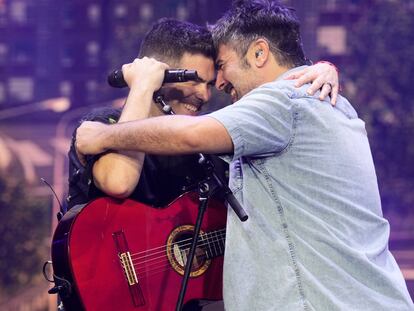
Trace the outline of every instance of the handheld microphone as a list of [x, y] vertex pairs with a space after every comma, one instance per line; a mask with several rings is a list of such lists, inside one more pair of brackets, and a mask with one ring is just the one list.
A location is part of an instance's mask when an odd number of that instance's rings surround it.
[[[198, 76], [197, 71], [193, 70], [181, 69], [166, 69], [165, 72], [163, 83], [172, 83], [179, 82], [194, 81], [198, 80]], [[122, 71], [118, 69], [110, 73], [107, 80], [109, 85], [113, 87], [120, 88], [126, 87], [128, 86], [124, 79]]]

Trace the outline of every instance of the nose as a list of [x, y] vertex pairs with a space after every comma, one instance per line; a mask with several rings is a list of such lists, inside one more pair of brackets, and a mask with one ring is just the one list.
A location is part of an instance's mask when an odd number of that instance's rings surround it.
[[215, 85], [216, 89], [222, 91], [228, 83], [229, 82], [224, 79], [222, 70], [218, 70], [216, 78], [216, 81]]
[[200, 85], [198, 87], [197, 94], [197, 98], [203, 101], [203, 103], [204, 103], [208, 102], [211, 96], [211, 92], [210, 87], [207, 83], [200, 83]]

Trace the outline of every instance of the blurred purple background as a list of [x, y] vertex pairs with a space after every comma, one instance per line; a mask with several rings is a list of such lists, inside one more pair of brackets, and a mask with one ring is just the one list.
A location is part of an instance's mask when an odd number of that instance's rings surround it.
[[[55, 215], [58, 205], [50, 189], [40, 180], [41, 176], [51, 184], [62, 202], [66, 193], [67, 169], [66, 155], [72, 130], [81, 116], [95, 107], [122, 104], [127, 91], [110, 88], [106, 82], [107, 73], [132, 60], [137, 54], [141, 38], [153, 21], [163, 17], [174, 17], [199, 24], [214, 23], [230, 5], [231, 0], [71, 0], [0, 0], [0, 310], [56, 310], [54, 302], [47, 294], [48, 284], [41, 275], [42, 262], [50, 258], [49, 249], [51, 234], [56, 223]], [[306, 54], [312, 61], [327, 60], [335, 63], [340, 70], [342, 93], [350, 99], [366, 123], [376, 165], [384, 212], [391, 224], [391, 236], [390, 247], [401, 268], [414, 297], [414, 189], [414, 102], [411, 89], [414, 78], [414, 18], [414, 1], [410, 0], [347, 0], [286, 0], [282, 2], [295, 8], [302, 23], [302, 35]], [[215, 109], [226, 104], [226, 97], [216, 95], [207, 109]]]

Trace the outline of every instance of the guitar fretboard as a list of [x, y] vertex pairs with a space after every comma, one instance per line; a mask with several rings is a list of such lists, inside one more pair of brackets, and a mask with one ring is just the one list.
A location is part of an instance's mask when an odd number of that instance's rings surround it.
[[225, 229], [219, 229], [221, 230], [212, 231], [204, 233], [201, 233], [199, 239], [199, 244], [202, 245], [205, 250], [207, 258], [210, 259], [220, 256], [224, 255], [225, 241], [225, 237], [226, 233]]

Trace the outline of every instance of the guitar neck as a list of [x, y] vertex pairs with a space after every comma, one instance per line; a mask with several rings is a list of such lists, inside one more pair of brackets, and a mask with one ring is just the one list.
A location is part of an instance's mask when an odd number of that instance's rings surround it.
[[201, 233], [199, 239], [199, 244], [202, 245], [205, 251], [207, 258], [210, 259], [220, 256], [224, 255], [225, 241], [226, 231], [223, 227], [223, 229], [221, 229], [204, 233]]

